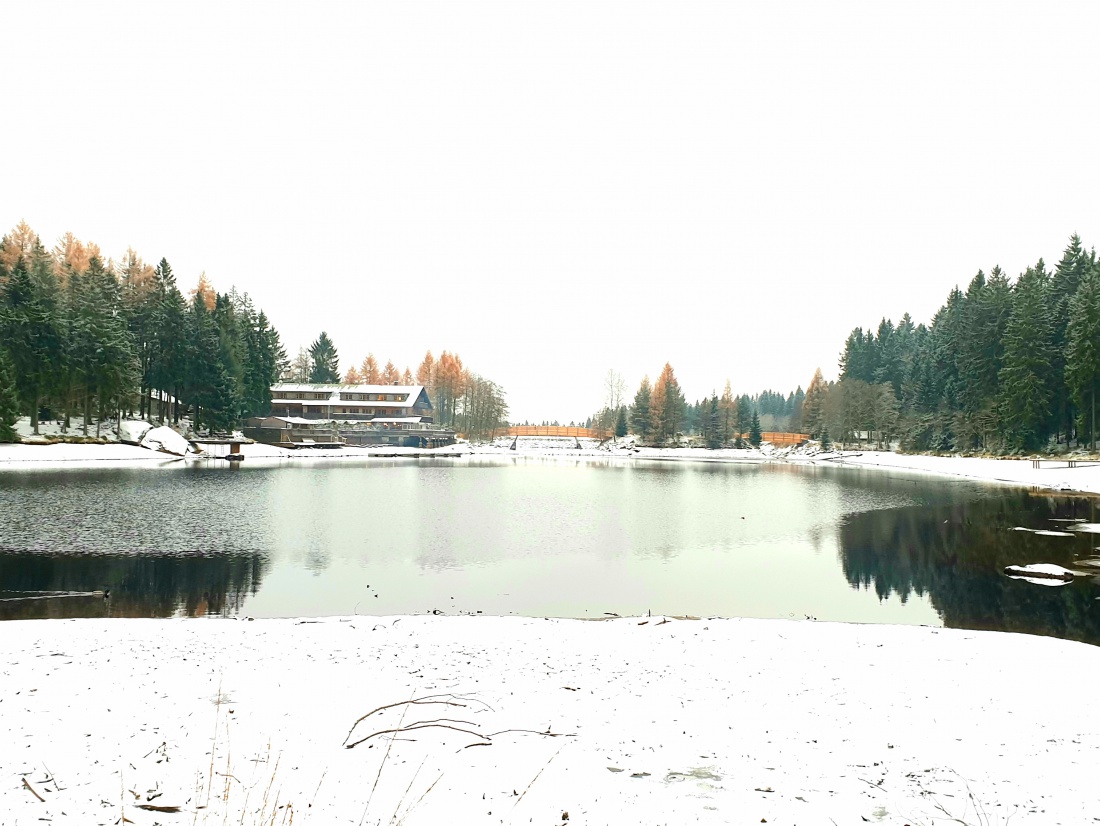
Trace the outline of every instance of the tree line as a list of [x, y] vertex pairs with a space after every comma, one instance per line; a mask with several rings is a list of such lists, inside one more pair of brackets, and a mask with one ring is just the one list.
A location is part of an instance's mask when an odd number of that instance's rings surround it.
[[954, 288], [928, 325], [915, 323], [907, 312], [896, 325], [885, 317], [875, 330], [854, 329], [847, 338], [840, 360], [840, 379], [826, 384], [819, 370], [808, 388], [804, 405], [805, 426], [816, 436], [830, 433], [842, 440], [866, 438], [885, 444], [896, 438], [904, 449], [924, 451], [978, 451], [1005, 454], [1084, 447], [1096, 448], [1096, 398], [1100, 383], [1100, 269], [1095, 250], [1085, 250], [1078, 235], [1073, 234], [1052, 272], [1041, 258], [1012, 281], [998, 266], [976, 274], [965, 290]]
[[37, 435], [42, 415], [60, 420], [67, 431], [76, 415], [83, 416], [82, 433], [88, 437], [90, 423], [95, 419], [97, 436], [102, 422], [120, 414], [176, 423], [189, 414], [196, 429], [226, 430], [244, 417], [270, 412], [270, 386], [285, 368], [286, 358], [277, 333], [262, 310], [257, 310], [246, 293], [216, 293], [204, 274], [186, 299], [166, 259], [149, 266], [130, 248], [120, 262], [104, 258], [95, 243], [84, 244], [68, 233], [50, 250], [24, 222], [0, 239], [0, 440], [15, 440], [12, 426], [19, 415], [27, 415]]
[[[436, 423], [445, 427], [451, 427], [473, 440], [492, 439], [498, 429], [507, 427], [508, 404], [501, 386], [466, 367], [458, 354], [444, 350], [437, 360], [429, 349], [414, 375], [408, 367], [401, 373], [390, 359], [381, 370], [373, 353], [368, 353], [357, 369], [353, 364], [343, 376], [342, 383], [353, 385], [423, 385], [433, 403]], [[339, 354], [330, 337], [323, 330], [308, 349], [302, 348], [292, 364], [288, 366], [283, 378], [287, 381], [318, 383], [341, 383]]]
[[698, 437], [708, 448], [760, 446], [764, 430], [797, 430], [800, 425], [802, 405], [805, 395], [800, 387], [788, 395], [766, 390], [754, 396], [746, 394], [735, 396], [727, 378], [721, 397], [716, 392], [693, 403], [687, 401], [671, 365], [667, 362], [654, 383], [645, 375], [630, 404], [625, 400], [625, 380], [613, 369], [608, 371], [605, 381], [605, 402], [601, 410], [585, 422], [586, 426], [599, 428], [618, 437], [631, 433], [643, 443], [657, 445], [675, 443], [685, 436]]

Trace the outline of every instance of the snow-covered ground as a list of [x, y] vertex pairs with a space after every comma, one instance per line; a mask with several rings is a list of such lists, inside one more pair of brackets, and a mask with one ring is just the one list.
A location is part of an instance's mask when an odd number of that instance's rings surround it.
[[0, 810], [4, 824], [228, 823], [365, 824], [569, 823], [574, 824], [1082, 824], [1096, 821], [1094, 766], [1100, 758], [1100, 718], [1059, 698], [1087, 691], [1100, 671], [1100, 649], [1078, 643], [1012, 634], [772, 620], [628, 618], [606, 621], [414, 616], [309, 620], [87, 620], [6, 622], [0, 642]]
[[850, 452], [831, 455], [836, 458], [816, 459], [838, 465], [874, 469], [911, 471], [920, 473], [1059, 490], [1100, 493], [1100, 462], [1080, 461], [1077, 467], [1069, 468], [1067, 460], [1043, 459], [1039, 468], [1035, 468], [1031, 459], [978, 458], [954, 456], [909, 455], [884, 451]]

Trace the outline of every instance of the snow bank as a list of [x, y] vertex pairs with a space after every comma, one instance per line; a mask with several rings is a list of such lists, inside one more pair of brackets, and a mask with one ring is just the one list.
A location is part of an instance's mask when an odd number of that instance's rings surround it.
[[119, 423], [117, 434], [120, 442], [136, 445], [140, 443], [145, 435], [154, 427], [148, 422], [141, 420], [124, 420]]
[[187, 440], [172, 428], [167, 426], [161, 426], [150, 429], [140, 441], [140, 445], [145, 448], [179, 456], [185, 456], [195, 451]]
[[[7, 823], [103, 824], [206, 823], [336, 823], [565, 823], [698, 823], [941, 823], [1078, 824], [1095, 815], [1094, 767], [1100, 756], [1100, 718], [1086, 713], [1049, 713], [1049, 686], [1088, 686], [1100, 668], [1100, 648], [1048, 638], [939, 629], [763, 620], [667, 620], [655, 617], [595, 622], [509, 618], [425, 617], [352, 617], [328, 620], [92, 620], [7, 622], [0, 643], [0, 809]], [[179, 807], [179, 816], [138, 806]], [[407, 730], [393, 741], [380, 730]]]
[[37, 466], [49, 467], [62, 463], [66, 465], [94, 466], [103, 462], [113, 466], [132, 462], [144, 465], [166, 462], [170, 457], [165, 454], [148, 450], [137, 446], [118, 444], [99, 445], [95, 444], [72, 444], [59, 443], [44, 445], [18, 444], [0, 444], [0, 472], [5, 468], [20, 469]]

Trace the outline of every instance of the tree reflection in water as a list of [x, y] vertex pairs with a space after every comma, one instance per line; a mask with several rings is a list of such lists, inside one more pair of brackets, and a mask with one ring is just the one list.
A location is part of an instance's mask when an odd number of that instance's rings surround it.
[[907, 507], [849, 515], [841, 524], [839, 535], [843, 571], [851, 586], [873, 590], [883, 599], [894, 593], [904, 602], [910, 594], [927, 595], [947, 627], [1022, 632], [1100, 644], [1100, 578], [1084, 577], [1061, 587], [1043, 586], [1003, 576], [1006, 565], [1045, 562], [1072, 568], [1075, 561], [1095, 556], [1093, 534], [1077, 533], [1070, 537], [1046, 536], [1011, 529], [1018, 526], [1035, 529], [1064, 530], [1069, 523], [1055, 520], [1099, 521], [1100, 504], [1098, 500], [1025, 494], [983, 500], [957, 505]]
[[[268, 565], [267, 561], [261, 554], [162, 555], [106, 554], [99, 555], [75, 554], [48, 555], [24, 552], [0, 552], [0, 620], [19, 619], [88, 617], [147, 617], [227, 615], [239, 612], [248, 596], [256, 594]], [[86, 595], [25, 599], [32, 592], [56, 592]], [[109, 599], [88, 593], [109, 590]]]

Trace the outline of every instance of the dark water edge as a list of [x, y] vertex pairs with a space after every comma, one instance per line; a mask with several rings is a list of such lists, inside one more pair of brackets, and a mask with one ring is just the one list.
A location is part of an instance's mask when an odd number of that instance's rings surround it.
[[653, 463], [626, 467], [578, 462], [455, 462], [445, 466], [401, 463], [365, 468], [270, 468], [239, 472], [198, 468], [171, 470], [126, 469], [0, 474], [0, 619], [88, 617], [255, 616], [422, 613], [428, 611], [592, 617], [607, 611], [786, 617], [919, 624], [1048, 635], [1100, 645], [1100, 579], [1091, 576], [1054, 588], [1004, 577], [1006, 565], [1048, 562], [1068, 566], [1096, 555], [1097, 535], [1043, 536], [1011, 528], [1060, 529], [1071, 519], [1100, 522], [1098, 499], [1040, 495], [1026, 490], [848, 469]]
[[845, 520], [839, 531], [844, 575], [852, 585], [874, 591], [882, 599], [894, 594], [903, 599], [927, 595], [946, 627], [1036, 634], [1100, 644], [1100, 576], [1083, 576], [1066, 585], [1044, 586], [1003, 575], [1006, 566], [1049, 562], [1071, 569], [1078, 561], [1097, 558], [1100, 535], [1079, 532], [1069, 537], [1051, 537], [1012, 529], [1016, 527], [1062, 531], [1078, 520], [1094, 523], [1100, 520], [1100, 504], [1096, 498], [1054, 496], [1022, 490], [1006, 497], [986, 500], [979, 505], [927, 506], [853, 515]]

